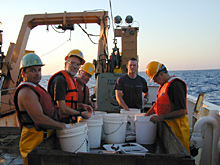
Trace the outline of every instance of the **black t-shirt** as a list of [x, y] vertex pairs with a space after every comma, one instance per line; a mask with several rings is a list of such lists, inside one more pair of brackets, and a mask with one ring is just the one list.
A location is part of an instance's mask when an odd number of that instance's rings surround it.
[[135, 79], [132, 79], [126, 74], [119, 78], [118, 78], [114, 88], [114, 90], [119, 90], [123, 92], [123, 99], [129, 108], [137, 108], [141, 109], [142, 107], [142, 92], [146, 93], [148, 92], [148, 88], [146, 80], [142, 77], [138, 75], [137, 76]]
[[168, 95], [170, 99], [170, 100], [174, 105], [174, 110], [186, 109], [186, 93], [187, 93], [185, 84], [180, 80], [179, 79], [175, 79], [170, 85], [168, 89]]
[[55, 102], [58, 100], [66, 100], [66, 96], [68, 89], [67, 81], [65, 79], [63, 75], [56, 75], [53, 79], [49, 88], [49, 91], [48, 91], [51, 96]]

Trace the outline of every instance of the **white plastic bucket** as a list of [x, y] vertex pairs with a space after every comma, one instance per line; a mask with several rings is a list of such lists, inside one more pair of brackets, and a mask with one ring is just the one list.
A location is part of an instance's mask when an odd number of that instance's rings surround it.
[[104, 129], [105, 139], [105, 143], [113, 144], [124, 143], [125, 141], [125, 137], [127, 121], [127, 116], [122, 114], [112, 113], [110, 114], [108, 114], [104, 115]]
[[83, 121], [87, 122], [88, 128], [89, 133], [88, 134], [89, 144], [90, 148], [99, 148], [101, 144], [102, 127], [103, 125], [103, 118], [99, 116], [93, 116], [89, 119], [87, 119]]
[[[104, 115], [108, 113], [104, 111], [96, 111], [91, 115], [94, 116], [92, 115], [97, 116], [103, 117], [102, 118], [104, 121]], [[105, 135], [104, 132], [104, 123], [102, 126], [102, 131], [101, 140], [104, 140]]]
[[135, 115], [136, 129], [136, 142], [140, 144], [154, 144], [156, 139], [157, 127], [157, 123], [155, 124], [150, 121], [150, 118], [154, 115], [148, 116], [144, 116], [145, 113], [143, 113]]
[[140, 114], [141, 112], [141, 110], [139, 109], [129, 108], [130, 111], [129, 111], [122, 109], [121, 108], [120, 113], [128, 116], [127, 121], [128, 119], [126, 132], [129, 133], [130, 133], [130, 132], [135, 134], [136, 133], [135, 129], [136, 131], [135, 124], [135, 116], [136, 114]]
[[71, 127], [69, 128], [68, 128], [60, 130], [56, 130], [57, 134], [58, 139], [59, 137], [60, 146], [63, 151], [74, 152], [72, 153], [81, 152], [89, 152], [88, 134], [87, 122], [81, 122], [79, 123], [71, 124], [67, 124]]

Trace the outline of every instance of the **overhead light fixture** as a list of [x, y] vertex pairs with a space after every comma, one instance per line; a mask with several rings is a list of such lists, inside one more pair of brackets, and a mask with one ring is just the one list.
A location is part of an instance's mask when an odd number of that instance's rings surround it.
[[117, 15], [114, 19], [114, 23], [117, 24], [121, 24], [122, 22], [122, 20], [121, 16]]
[[126, 16], [125, 22], [128, 24], [132, 24], [133, 22], [133, 17], [131, 15], [127, 15], [129, 16]]

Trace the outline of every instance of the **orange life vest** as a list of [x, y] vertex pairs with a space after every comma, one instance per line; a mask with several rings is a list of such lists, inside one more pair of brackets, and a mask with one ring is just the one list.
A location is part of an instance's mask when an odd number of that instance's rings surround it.
[[[48, 90], [51, 83], [55, 76], [60, 74], [64, 76], [65, 80], [67, 81], [68, 89], [65, 100], [66, 105], [71, 108], [77, 110], [78, 108], [78, 90], [76, 84], [76, 80], [69, 75], [65, 70], [62, 70], [58, 72], [51, 76], [48, 82]], [[69, 115], [62, 114], [61, 112], [59, 113], [61, 122], [63, 120], [61, 119], [67, 118], [71, 118], [71, 116]]]
[[[187, 87], [184, 81], [177, 77], [174, 76], [170, 78], [162, 87], [160, 86], [157, 93], [157, 102], [156, 100], [154, 110], [157, 115], [160, 115], [169, 113], [173, 110], [174, 106], [172, 102], [170, 100], [168, 94], [168, 89], [170, 85], [175, 79], [179, 79], [180, 80], [185, 84], [187, 90]], [[186, 100], [186, 108], [187, 106], [187, 98]]]
[[58, 120], [58, 113], [57, 109], [53, 104], [50, 94], [42, 87], [38, 84], [38, 85], [28, 82], [21, 82], [17, 88], [14, 95], [14, 101], [17, 113], [18, 118], [20, 123], [21, 128], [24, 126], [30, 126], [28, 127], [35, 126], [36, 130], [40, 131], [44, 129], [36, 125], [27, 112], [28, 111], [20, 111], [18, 104], [18, 94], [20, 90], [24, 87], [28, 87], [32, 89], [37, 95], [39, 97], [39, 101], [43, 110], [44, 114], [55, 120]]

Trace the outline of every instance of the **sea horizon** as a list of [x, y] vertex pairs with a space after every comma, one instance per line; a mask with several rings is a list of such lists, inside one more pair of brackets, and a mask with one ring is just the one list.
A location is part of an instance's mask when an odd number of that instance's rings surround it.
[[[220, 69], [191, 69], [187, 70], [188, 69], [184, 70], [168, 70], [169, 72], [172, 71], [200, 71], [213, 70], [220, 70]], [[46, 75], [41, 75], [44, 76], [50, 76], [53, 74], [44, 74]], [[137, 73], [141, 72], [145, 72], [144, 69], [143, 71], [140, 71]], [[54, 73], [55, 73], [55, 72], [54, 71]]]
[[[205, 93], [205, 95], [204, 100], [205, 100], [216, 105], [220, 106], [220, 69], [209, 69], [205, 70], [181, 70], [169, 71], [169, 75], [174, 75], [179, 77], [186, 82], [188, 91], [187, 94], [195, 97], [199, 97], [198, 96], [200, 92]], [[148, 85], [159, 85], [153, 82], [150, 82], [150, 78], [146, 75], [145, 71], [139, 71], [138, 74], [146, 79]], [[40, 84], [41, 85], [46, 89], [47, 85], [47, 83], [51, 75], [43, 75]], [[95, 76], [93, 75], [90, 80], [87, 84], [88, 87], [91, 88], [96, 85], [96, 83]], [[92, 92], [92, 88], [91, 91], [89, 92]]]

